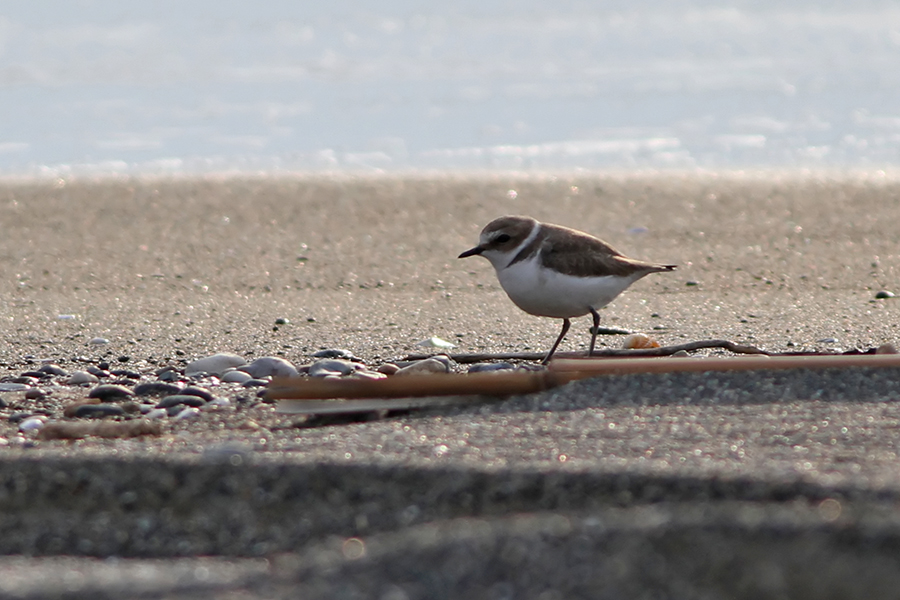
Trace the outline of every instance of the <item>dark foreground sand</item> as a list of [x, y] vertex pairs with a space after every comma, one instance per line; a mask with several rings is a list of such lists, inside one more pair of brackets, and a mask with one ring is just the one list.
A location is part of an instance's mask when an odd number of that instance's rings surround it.
[[[0, 579], [0, 596], [283, 597], [465, 598], [778, 597], [862, 597], [895, 592], [900, 574], [899, 372], [856, 370], [850, 373], [622, 378], [583, 383], [534, 398], [513, 399], [491, 408], [308, 429], [229, 388], [233, 406], [188, 422], [165, 423], [162, 436], [132, 440], [33, 441], [10, 423], [0, 424], [0, 553], [121, 557], [117, 562], [87, 558], [5, 559], [0, 570], [27, 576]], [[650, 332], [664, 344], [719, 337], [774, 350], [866, 348], [900, 340], [900, 300], [875, 300], [876, 291], [900, 291], [900, 182], [877, 174], [829, 179], [813, 175], [311, 177], [246, 179], [79, 181], [0, 184], [0, 375], [16, 375], [50, 358], [69, 371], [93, 361], [128, 358], [127, 367], [143, 372], [221, 351], [256, 357], [276, 354], [301, 365], [319, 348], [347, 348], [372, 365], [402, 357], [431, 335], [453, 341], [461, 352], [547, 349], [559, 323], [522, 314], [504, 297], [486, 260], [455, 258], [495, 215], [517, 213], [590, 231], [632, 257], [682, 265], [676, 273], [648, 276], [601, 313], [604, 326]], [[19, 393], [1, 393], [4, 417], [37, 407]], [[565, 350], [586, 349], [588, 319], [577, 321], [563, 346]], [[51, 413], [86, 390], [68, 387], [39, 402]], [[244, 558], [170, 561], [160, 557], [218, 555]]]

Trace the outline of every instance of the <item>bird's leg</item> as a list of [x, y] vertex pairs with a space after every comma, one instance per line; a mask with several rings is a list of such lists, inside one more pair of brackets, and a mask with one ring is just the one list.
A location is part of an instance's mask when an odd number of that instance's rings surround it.
[[599, 328], [600, 315], [595, 309], [591, 307], [590, 310], [592, 316], [593, 322], [592, 335], [589, 350], [588, 357], [591, 357], [593, 353], [596, 339]]
[[548, 364], [552, 356], [561, 342], [565, 336], [570, 327], [570, 320], [564, 317], [562, 329], [558, 337], [547, 355], [541, 363], [545, 365]]

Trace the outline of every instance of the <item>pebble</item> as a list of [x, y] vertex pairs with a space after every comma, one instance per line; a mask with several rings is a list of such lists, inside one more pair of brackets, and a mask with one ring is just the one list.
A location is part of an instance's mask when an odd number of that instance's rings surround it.
[[44, 425], [46, 421], [46, 417], [41, 415], [31, 416], [20, 421], [18, 427], [19, 431], [25, 432], [30, 431], [35, 431], [41, 429]]
[[370, 380], [385, 379], [388, 377], [386, 374], [380, 373], [376, 371], [362, 370], [358, 370], [350, 375], [349, 377], [360, 379], [368, 379]]
[[[26, 377], [30, 378], [35, 379], [35, 381], [42, 379], [48, 378], [49, 376], [48, 374], [41, 371], [27, 371], [20, 374], [20, 377]], [[19, 382], [22, 383], [27, 383], [25, 382]]]
[[422, 347], [426, 347], [446, 349], [451, 349], [456, 347], [456, 345], [450, 342], [435, 336], [430, 338], [419, 342], [415, 345]]
[[241, 384], [241, 386], [246, 388], [255, 387], [260, 387], [267, 386], [269, 382], [267, 380], [259, 379], [250, 379]]
[[298, 374], [296, 367], [288, 361], [281, 357], [259, 357], [251, 363], [237, 368], [237, 370], [247, 373], [254, 378], [271, 377], [296, 377]]
[[121, 385], [111, 384], [104, 384], [96, 387], [91, 390], [88, 395], [89, 398], [98, 398], [103, 402], [112, 402], [118, 400], [122, 400], [134, 396], [134, 392], [130, 389]]
[[82, 404], [73, 411], [74, 418], [102, 418], [125, 415], [125, 411], [121, 406], [113, 404]]
[[361, 368], [357, 363], [341, 359], [321, 359], [309, 366], [308, 374], [313, 377], [330, 375], [336, 373], [340, 375], [347, 375]]
[[447, 368], [449, 372], [453, 364], [455, 364], [453, 360], [449, 356], [445, 354], [440, 354], [429, 357], [434, 360], [437, 360], [443, 363]]
[[243, 383], [254, 378], [251, 375], [242, 371], [237, 370], [233, 370], [224, 374], [221, 379], [223, 382], [230, 383]]
[[393, 375], [401, 368], [397, 365], [392, 363], [386, 363], [381, 365], [377, 368], [377, 372], [382, 373], [386, 375]]
[[180, 394], [184, 395], [195, 396], [200, 398], [208, 402], [214, 399], [214, 395], [207, 390], [194, 386], [190, 386], [181, 390]]
[[226, 407], [231, 405], [231, 401], [227, 398], [221, 397], [216, 397], [207, 403], [206, 407]]
[[176, 371], [172, 369], [166, 369], [159, 374], [158, 377], [161, 381], [170, 382], [175, 382], [181, 380], [181, 375]]
[[187, 407], [177, 413], [174, 417], [177, 420], [183, 420], [200, 416], [200, 409], [193, 407]]
[[110, 341], [106, 338], [100, 337], [93, 337], [89, 342], [90, 344], [97, 345], [102, 345], [110, 343], [108, 342]]
[[108, 371], [105, 367], [99, 366], [90, 365], [84, 369], [85, 371], [99, 378], [105, 378], [110, 376]]
[[206, 404], [206, 400], [197, 396], [181, 394], [183, 395], [174, 395], [163, 398], [160, 402], [155, 405], [155, 408], [164, 408], [166, 409], [177, 406], [184, 406], [199, 407]]
[[0, 392], [15, 392], [30, 390], [30, 386], [25, 384], [19, 383], [10, 383], [4, 382], [0, 384]]
[[115, 369], [110, 371], [110, 374], [117, 377], [122, 377], [130, 379], [140, 379], [141, 375], [137, 372], [125, 369]]
[[35, 388], [30, 389], [26, 390], [24, 395], [26, 399], [35, 400], [43, 399], [47, 395], [45, 391]]
[[52, 363], [48, 363], [41, 366], [38, 371], [45, 373], [49, 375], [62, 376], [68, 375], [67, 372], [57, 365]]
[[449, 373], [449, 365], [445, 362], [434, 357], [414, 362], [398, 370], [394, 376], [417, 375], [441, 373]]
[[187, 364], [185, 368], [185, 375], [190, 376], [206, 373], [217, 375], [221, 375], [230, 369], [242, 366], [246, 364], [246, 360], [238, 355], [227, 353], [219, 353], [214, 355], [195, 360]]
[[885, 290], [883, 290], [876, 293], [875, 296], [876, 299], [887, 299], [894, 298], [895, 294], [892, 292]]
[[361, 362], [361, 360], [348, 350], [342, 349], [326, 349], [315, 352], [312, 356], [313, 358], [324, 359], [341, 359], [359, 362]]
[[8, 421], [13, 424], [21, 422], [23, 420], [34, 416], [33, 413], [27, 412], [21, 412], [17, 413], [14, 413], [8, 417]]
[[133, 390], [134, 394], [138, 396], [153, 395], [172, 395], [181, 393], [182, 389], [182, 386], [171, 383], [160, 381], [142, 383], [135, 386]]
[[475, 363], [470, 366], [467, 371], [469, 373], [488, 372], [492, 372], [515, 369], [515, 366], [507, 362], [501, 362], [497, 363]]
[[157, 419], [162, 418], [167, 416], [167, 409], [153, 409], [145, 414], [145, 417], [149, 419]]

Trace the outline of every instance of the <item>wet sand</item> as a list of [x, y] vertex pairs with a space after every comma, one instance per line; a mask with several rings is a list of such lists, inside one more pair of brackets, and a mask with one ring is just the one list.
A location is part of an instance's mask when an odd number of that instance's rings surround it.
[[[900, 181], [874, 174], [833, 178], [798, 174], [510, 176], [226, 178], [197, 180], [134, 179], [1, 184], [0, 285], [0, 375], [15, 375], [49, 358], [72, 370], [77, 359], [118, 360], [141, 373], [224, 350], [252, 358], [274, 354], [301, 365], [319, 348], [347, 348], [373, 366], [420, 349], [416, 343], [433, 335], [456, 343], [458, 352], [545, 351], [560, 323], [523, 314], [507, 300], [486, 260], [454, 258], [475, 243], [482, 225], [502, 214], [524, 214], [594, 233], [631, 257], [680, 265], [676, 273], [647, 276], [601, 312], [603, 326], [649, 332], [664, 345], [717, 337], [773, 350], [868, 348], [900, 340], [900, 300], [874, 298], [881, 289], [900, 293]], [[0, 425], [8, 445], [1, 466], [5, 482], [25, 475], [32, 487], [6, 496], [6, 552], [47, 553], [46, 530], [61, 532], [57, 552], [103, 556], [300, 553], [272, 578], [283, 583], [311, 569], [310, 554], [331, 535], [373, 539], [372, 565], [396, 563], [404, 548], [420, 548], [438, 564], [441, 553], [470, 552], [470, 543], [493, 558], [482, 537], [528, 545], [548, 527], [562, 540], [585, 530], [580, 517], [624, 525], [613, 534], [646, 541], [684, 530], [733, 550], [741, 545], [722, 531], [746, 531], [756, 548], [732, 552], [760, 568], [768, 554], [816, 535], [826, 550], [841, 527], [868, 549], [876, 538], [896, 543], [899, 520], [892, 508], [900, 494], [897, 460], [898, 389], [895, 372], [854, 374], [873, 383], [857, 399], [849, 392], [832, 399], [805, 386], [796, 398], [747, 379], [623, 384], [615, 400], [590, 388], [560, 392], [543, 405], [512, 399], [499, 408], [300, 430], [266, 403], [165, 426], [163, 436], [147, 439], [20, 442], [14, 423]], [[84, 494], [67, 507], [54, 500], [53, 473], [104, 472], [114, 489]], [[234, 469], [233, 498], [221, 493], [214, 513], [232, 505], [233, 535], [190, 523], [224, 477], [222, 469]], [[140, 519], [167, 507], [149, 496], [181, 502], [156, 545], [141, 544]], [[461, 517], [486, 518], [487, 527], [447, 542], [419, 528]], [[570, 528], [510, 525], [506, 517], [537, 511], [566, 516]], [[736, 596], [791, 589], [782, 571], [780, 580], [731, 583]], [[503, 578], [517, 591], [534, 588], [509, 575], [502, 561], [473, 578], [488, 588]], [[561, 350], [586, 350], [589, 319], [577, 319]], [[298, 526], [291, 499], [301, 498], [315, 516], [311, 525]], [[19, 393], [2, 393], [5, 417], [28, 406]], [[122, 514], [117, 501], [125, 491], [137, 492], [133, 520]], [[96, 520], [120, 524], [127, 541], [97, 533]], [[672, 570], [671, 555], [655, 546], [661, 583]], [[751, 400], [720, 402], [727, 392], [752, 384]], [[324, 576], [309, 585], [311, 598], [339, 582]], [[712, 521], [683, 513], [699, 506], [721, 511]], [[649, 505], [658, 510], [654, 530], [636, 513]], [[276, 485], [285, 478], [316, 485], [291, 491]], [[694, 596], [730, 582], [725, 580], [695, 584]], [[616, 547], [600, 544], [592, 557], [616, 556]], [[85, 393], [76, 389], [54, 393], [58, 403]], [[262, 595], [260, 580], [249, 578], [244, 592]], [[383, 480], [390, 493], [359, 480]], [[424, 597], [413, 587], [402, 587], [407, 597]], [[342, 572], [340, 551], [329, 573]], [[665, 401], [652, 390], [675, 389]], [[398, 581], [382, 574], [384, 591]], [[247, 500], [259, 488], [272, 496]], [[175, 484], [159, 474], [178, 472]]]

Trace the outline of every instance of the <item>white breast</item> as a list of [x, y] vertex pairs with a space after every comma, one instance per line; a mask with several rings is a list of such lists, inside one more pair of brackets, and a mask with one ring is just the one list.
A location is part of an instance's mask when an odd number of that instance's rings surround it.
[[598, 309], [608, 304], [639, 277], [627, 278], [610, 276], [594, 277], [573, 277], [540, 266], [539, 259], [537, 257], [496, 270], [499, 282], [510, 298], [519, 308], [531, 314], [550, 317], [565, 318], [582, 316], [590, 312], [590, 308]]

